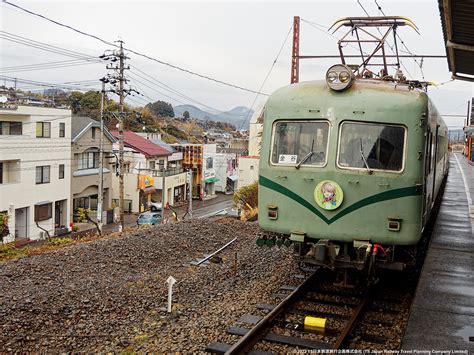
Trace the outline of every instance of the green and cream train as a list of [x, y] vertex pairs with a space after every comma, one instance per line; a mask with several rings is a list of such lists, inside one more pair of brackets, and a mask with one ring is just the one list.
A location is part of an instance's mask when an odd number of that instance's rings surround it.
[[370, 79], [355, 77], [350, 68], [343, 65], [335, 65], [327, 72], [325, 81], [304, 82], [283, 87], [272, 94], [266, 103], [259, 170], [259, 224], [265, 232], [257, 242], [261, 244], [293, 245], [300, 262], [307, 266], [324, 266], [334, 269], [357, 269], [372, 272], [378, 268], [401, 269], [414, 262], [414, 251], [429, 217], [435, 200], [448, 169], [448, 136], [447, 127], [423, 89], [417, 87], [419, 83]]

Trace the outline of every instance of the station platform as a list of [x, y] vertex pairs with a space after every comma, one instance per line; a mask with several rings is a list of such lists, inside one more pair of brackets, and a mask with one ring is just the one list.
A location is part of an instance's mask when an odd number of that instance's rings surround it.
[[408, 323], [402, 343], [402, 350], [409, 350], [450, 351], [461, 351], [466, 354], [474, 353], [474, 239], [472, 225], [474, 182], [474, 166], [468, 164], [467, 159], [461, 154], [451, 152], [449, 173], [444, 194], [423, 268], [417, 288]]

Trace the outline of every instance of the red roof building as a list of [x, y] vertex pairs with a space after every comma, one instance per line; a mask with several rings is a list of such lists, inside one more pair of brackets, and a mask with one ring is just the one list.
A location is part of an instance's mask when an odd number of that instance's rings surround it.
[[[124, 139], [124, 145], [137, 151], [145, 155], [147, 159], [151, 157], [160, 156], [168, 156], [172, 153], [162, 147], [139, 135], [133, 132], [129, 131], [123, 131]], [[119, 131], [111, 131], [112, 135], [118, 140], [119, 136]]]

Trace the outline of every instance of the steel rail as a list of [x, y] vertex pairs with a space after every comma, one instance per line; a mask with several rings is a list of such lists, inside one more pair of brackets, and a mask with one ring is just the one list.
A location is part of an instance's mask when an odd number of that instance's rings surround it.
[[347, 338], [351, 333], [356, 325], [358, 320], [366, 306], [369, 300], [370, 296], [370, 292], [366, 294], [357, 307], [353, 312], [351, 318], [347, 322], [345, 327], [337, 339], [333, 346], [333, 349], [341, 349], [342, 346]]
[[321, 269], [318, 269], [311, 275], [300, 285], [285, 298], [282, 302], [263, 318], [251, 329], [243, 336], [229, 349], [224, 353], [227, 355], [242, 354], [246, 353], [269, 331], [273, 325], [273, 321], [281, 314], [289, 308], [293, 303], [315, 280], [317, 275], [319, 275]]

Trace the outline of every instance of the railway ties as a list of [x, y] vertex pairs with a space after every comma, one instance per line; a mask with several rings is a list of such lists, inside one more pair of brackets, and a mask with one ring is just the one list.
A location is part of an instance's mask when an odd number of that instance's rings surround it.
[[[247, 353], [255, 355], [283, 352], [299, 349], [321, 350], [349, 348], [353, 346], [353, 341], [362, 341], [366, 343], [385, 344], [387, 339], [380, 335], [380, 328], [391, 328], [394, 324], [393, 320], [371, 318], [366, 315], [375, 312], [382, 312], [386, 315], [397, 315], [397, 310], [379, 299], [375, 299], [374, 292], [367, 291], [366, 293], [343, 290], [336, 290], [312, 289], [317, 282], [317, 271], [297, 287], [291, 286], [283, 286], [272, 296], [283, 301], [277, 305], [265, 304], [258, 304], [256, 313], [267, 314], [262, 316], [254, 314], [245, 314], [237, 321], [239, 325], [229, 327], [226, 332], [241, 338], [233, 345], [220, 342], [210, 343], [205, 350], [212, 353], [224, 354], [240, 354]], [[300, 320], [306, 316], [318, 317], [327, 319], [326, 328], [308, 330]], [[367, 332], [371, 327], [379, 330], [374, 333]]]

